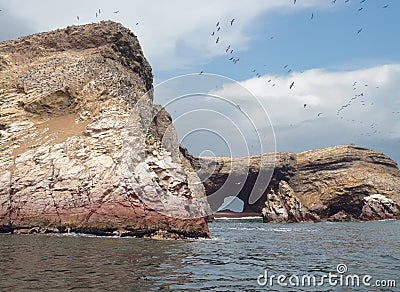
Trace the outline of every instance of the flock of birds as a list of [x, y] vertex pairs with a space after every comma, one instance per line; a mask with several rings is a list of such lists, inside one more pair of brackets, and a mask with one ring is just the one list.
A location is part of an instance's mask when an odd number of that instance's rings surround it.
[[[100, 17], [101, 11], [101, 9], [98, 9], [95, 13], [96, 20], [98, 17]], [[118, 10], [113, 11], [114, 14], [118, 14], [120, 11]], [[78, 22], [80, 21], [80, 17], [78, 16], [76, 16], [76, 18]], [[139, 25], [139, 22], [136, 22], [136, 25]]]
[[[362, 91], [355, 94], [344, 104], [339, 107], [336, 114], [340, 119], [344, 119], [343, 112], [351, 107], [354, 103], [359, 101], [362, 106], [373, 106], [375, 103], [366, 101], [366, 94]], [[237, 64], [240, 60], [240, 58], [236, 53], [232, 44], [229, 44], [223, 48], [227, 58], [227, 60], [233, 64]], [[213, 30], [210, 34], [213, 38], [216, 45], [222, 45], [221, 39], [222, 37], [221, 30], [222, 25], [221, 21], [217, 21]], [[287, 64], [283, 66], [284, 71], [288, 74], [294, 70]], [[277, 86], [277, 82], [269, 78], [266, 83], [272, 87]], [[358, 3], [362, 6], [357, 9], [358, 13], [362, 12], [364, 8], [363, 4], [368, 0], [362, 0]], [[250, 72], [260, 79], [263, 75], [255, 69]], [[233, 18], [226, 24], [229, 27], [233, 27], [237, 19]], [[94, 12], [96, 19], [100, 16], [103, 10], [99, 9]], [[291, 91], [295, 86], [295, 81], [291, 81], [288, 87]], [[373, 123], [369, 126], [374, 130], [374, 133], [377, 133], [376, 127], [377, 123]], [[353, 91], [357, 90], [358, 81], [354, 81], [353, 85]], [[357, 30], [356, 35], [360, 34], [363, 29], [362, 27]], [[384, 4], [381, 9], [389, 8], [389, 4]], [[319, 111], [316, 117], [320, 117], [325, 114]], [[310, 20], [313, 20], [315, 16], [314, 12], [310, 15]], [[400, 115], [400, 111], [392, 111], [392, 114]], [[303, 105], [304, 110], [305, 109], [311, 106], [305, 103]], [[358, 122], [354, 119], [348, 119], [347, 122]], [[112, 13], [119, 14], [120, 10], [116, 10]], [[274, 39], [274, 36], [269, 36], [270, 41]], [[332, 4], [336, 4], [337, 0], [332, 0]], [[80, 20], [79, 14], [76, 18], [79, 23]], [[297, 0], [293, 0], [293, 5], [296, 5]], [[351, 0], [344, 0], [344, 3], [347, 3]], [[368, 84], [364, 84], [364, 88], [368, 86]], [[363, 121], [357, 121], [362, 125]], [[139, 25], [138, 21], [135, 25]], [[379, 88], [379, 85], [374, 87]], [[199, 73], [202, 74], [204, 70]], [[302, 74], [304, 71], [300, 71]]]
[[[347, 109], [354, 103], [358, 100], [362, 106], [373, 106], [375, 102], [367, 101], [366, 94], [362, 91], [358, 91], [358, 93], [354, 94], [350, 99], [337, 110], [336, 114], [340, 119], [344, 119], [348, 122], [357, 122], [362, 125], [365, 121], [358, 121], [354, 119], [345, 119], [343, 112]], [[227, 56], [229, 61], [235, 64], [239, 62], [240, 58], [234, 54], [233, 44], [228, 44], [225, 50]], [[216, 45], [221, 44], [221, 22], [219, 21], [215, 24], [215, 29], [211, 33], [211, 37], [213, 37]], [[371, 136], [371, 134], [380, 133], [377, 129], [378, 123], [374, 122], [369, 124], [369, 126], [372, 132], [364, 133], [360, 135]], [[283, 68], [287, 74], [291, 73], [293, 69], [288, 66], [290, 65], [284, 65]], [[255, 69], [251, 71], [257, 78], [262, 78], [262, 74]], [[273, 79], [268, 79], [267, 82], [271, 87], [277, 86], [277, 83], [272, 80]], [[289, 85], [289, 90], [293, 89], [295, 85], [295, 81], [291, 81]], [[233, 26], [236, 19], [232, 18], [230, 22], [227, 26]], [[354, 81], [353, 86], [354, 91], [358, 89], [357, 87], [358, 81]], [[325, 114], [322, 112], [317, 112], [317, 118], [321, 117]], [[355, 34], [358, 35], [362, 32], [363, 28], [359, 28]], [[362, 6], [357, 9], [358, 13], [364, 10], [364, 6]], [[309, 108], [307, 107], [311, 106], [304, 102], [303, 107], [304, 109]], [[389, 7], [389, 3], [382, 6], [382, 9], [385, 9]], [[311, 13], [310, 19], [313, 20], [316, 14]], [[366, 2], [366, 0], [362, 0], [358, 3], [362, 5]], [[392, 111], [392, 114], [400, 114], [400, 111]], [[337, 0], [332, 0], [332, 4], [336, 4]], [[297, 0], [293, 0], [293, 5], [296, 5]], [[344, 0], [344, 3], [347, 3], [351, 0]], [[268, 37], [273, 41], [274, 36]], [[368, 84], [364, 84], [365, 88], [369, 86]], [[377, 89], [380, 87], [375, 85], [375, 88]], [[300, 73], [304, 73], [304, 71], [300, 71]], [[201, 71], [200, 74], [201, 74], [205, 71]], [[237, 104], [237, 108], [241, 109], [240, 108]]]
[[[95, 13], [96, 20], [100, 15], [101, 13], [101, 9], [98, 9]], [[117, 10], [112, 12], [115, 14], [117, 14], [121, 11]], [[79, 14], [78, 16], [76, 16], [77, 21], [79, 22], [80, 20]], [[137, 21], [136, 25], [140, 24], [138, 22]]]

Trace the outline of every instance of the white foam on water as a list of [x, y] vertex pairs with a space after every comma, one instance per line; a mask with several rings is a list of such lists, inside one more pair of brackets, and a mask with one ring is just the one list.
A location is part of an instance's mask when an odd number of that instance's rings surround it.
[[251, 220], [260, 219], [261, 221], [262, 217], [260, 216], [249, 216], [247, 217], [239, 217], [235, 218], [229, 217], [221, 217], [215, 218], [216, 222], [218, 220]]

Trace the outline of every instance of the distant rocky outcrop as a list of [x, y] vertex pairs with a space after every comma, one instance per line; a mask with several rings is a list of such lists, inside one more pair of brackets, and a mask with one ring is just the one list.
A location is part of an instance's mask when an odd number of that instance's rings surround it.
[[279, 183], [277, 194], [273, 188], [267, 195], [267, 199], [265, 203], [266, 206], [262, 209], [263, 221], [266, 222], [289, 222], [318, 221], [320, 220], [319, 216], [315, 214], [309, 212], [306, 207], [303, 206], [299, 199], [295, 195], [293, 190], [288, 183], [282, 180]]
[[[249, 196], [259, 173], [261, 156], [252, 156], [247, 158], [233, 158], [219, 157], [215, 159], [211, 158], [190, 158], [194, 167], [198, 169], [200, 178], [204, 173], [204, 183], [207, 195], [211, 195], [224, 184], [229, 176], [239, 176], [242, 170], [248, 171], [247, 178], [238, 195], [245, 203], [243, 212], [252, 212], [263, 213], [265, 222], [291, 222], [325, 220], [339, 221], [389, 219], [400, 219], [399, 205], [400, 201], [400, 172], [395, 162], [382, 153], [357, 146], [345, 145], [322, 149], [306, 151], [298, 154], [290, 153], [276, 153], [275, 167], [268, 187], [259, 194], [259, 199], [253, 204], [249, 204]], [[270, 152], [262, 156], [272, 156]], [[232, 164], [237, 165], [233, 170]], [[243, 167], [236, 167], [242, 163]]]
[[[150, 105], [135, 119], [131, 120], [131, 128], [127, 130], [126, 123], [134, 105], [152, 86], [153, 79], [151, 69], [134, 34], [119, 24], [109, 21], [90, 25], [74, 26], [50, 32], [36, 34], [0, 44], [0, 232], [28, 233], [37, 232], [80, 232], [100, 235], [143, 236], [173, 238], [210, 236], [205, 218], [189, 219], [180, 219], [161, 214], [142, 202], [136, 191], [143, 181], [149, 182], [157, 187], [147, 186], [145, 193], [157, 189], [181, 198], [193, 198], [204, 197], [204, 189], [193, 186], [198, 180], [189, 163], [178, 151], [172, 152], [163, 148], [160, 142], [172, 119], [162, 108], [152, 105], [151, 95], [147, 97]], [[122, 167], [124, 135], [142, 138], [143, 143], [135, 146], [144, 148], [145, 157], [134, 157], [141, 163], [142, 171], [134, 175], [138, 183], [135, 190]], [[156, 113], [148, 128], [144, 128], [142, 116], [150, 116]], [[181, 218], [190, 218], [182, 214]]]

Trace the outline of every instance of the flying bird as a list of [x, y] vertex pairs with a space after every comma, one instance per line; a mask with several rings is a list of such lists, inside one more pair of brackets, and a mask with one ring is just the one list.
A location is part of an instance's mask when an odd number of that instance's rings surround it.
[[232, 27], [234, 20], [235, 22], [235, 18], [233, 18], [230, 23]]
[[220, 29], [220, 27], [218, 27], [217, 30], [218, 32]]
[[117, 11], [112, 12], [116, 14], [119, 13], [119, 10]]
[[306, 108], [307, 104], [305, 104], [304, 103], [303, 108]]
[[101, 9], [99, 9], [98, 11], [99, 15], [101, 13]]
[[204, 71], [203, 70], [198, 74], [203, 74]]
[[294, 6], [296, 4], [296, 0], [294, 0]]
[[78, 15], [77, 18], [78, 22], [80, 18], [79, 17]]
[[96, 19], [98, 17], [98, 13], [96, 12], [95, 16], [96, 14]]
[[219, 25], [219, 20], [216, 25], [217, 28]]
[[215, 34], [215, 32], [212, 32], [211, 36], [214, 36]]
[[295, 82], [293, 81], [290, 85], [289, 89], [293, 89], [291, 88], [293, 87]]
[[388, 8], [389, 5], [387, 4], [388, 5], [385, 5], [381, 8]]
[[311, 17], [312, 20], [314, 18], [314, 14], [312, 12]]
[[216, 45], [219, 41], [219, 37], [217, 37], [216, 41]]
[[318, 113], [318, 117], [323, 114], [324, 113]]
[[226, 50], [226, 54], [230, 48], [230, 45], [229, 45]]
[[361, 33], [362, 29], [361, 27], [357, 32], [357, 34]]
[[362, 7], [358, 9], [358, 11], [362, 11], [363, 9], [363, 7]]

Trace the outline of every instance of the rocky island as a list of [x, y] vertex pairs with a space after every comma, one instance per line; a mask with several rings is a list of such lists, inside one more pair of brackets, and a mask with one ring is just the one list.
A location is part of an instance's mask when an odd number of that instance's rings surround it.
[[[156, 201], [161, 192], [189, 200], [204, 199], [220, 189], [229, 176], [241, 176], [246, 169], [246, 178], [237, 196], [245, 202], [243, 212], [262, 215], [265, 222], [338, 221], [388, 219], [400, 219], [400, 172], [395, 162], [383, 154], [372, 150], [348, 145], [308, 151], [300, 153], [269, 153], [243, 158], [196, 158], [178, 144], [175, 131], [170, 132], [175, 148], [165, 149], [161, 143], [171, 124], [171, 117], [164, 109], [153, 103], [151, 94], [153, 79], [151, 68], [144, 56], [136, 36], [118, 23], [108, 21], [82, 26], [73, 26], [50, 32], [36, 34], [0, 44], [0, 232], [34, 233], [72, 232], [106, 235], [167, 238], [210, 237], [206, 216], [168, 216], [144, 203], [140, 193]], [[260, 160], [274, 161], [269, 183], [262, 189], [256, 202], [249, 202], [249, 196], [260, 173]], [[123, 166], [124, 140], [126, 136], [136, 138], [134, 147], [143, 148], [144, 154], [130, 158], [141, 166], [127, 173]], [[207, 206], [180, 206], [176, 203], [177, 212], [208, 214]], [[133, 107], [143, 96], [149, 105], [141, 115], [132, 116]], [[216, 208], [222, 204], [227, 193], [213, 202]], [[151, 117], [148, 127], [144, 127], [146, 114]]]
[[[306, 151], [298, 154], [281, 152], [275, 154], [275, 167], [269, 184], [266, 190], [261, 192], [258, 200], [254, 204], [249, 204], [249, 196], [259, 173], [260, 165], [260, 155], [252, 156], [248, 159], [219, 157], [215, 159], [190, 157], [192, 163], [199, 171], [199, 176], [203, 177], [207, 195], [211, 195], [224, 184], [228, 176], [239, 176], [241, 172], [246, 171], [247, 178], [237, 197], [244, 202], [243, 213], [257, 213], [262, 215], [265, 222], [287, 222], [318, 221], [322, 220], [339, 221], [394, 219], [400, 219], [400, 171], [395, 162], [382, 153], [365, 148], [349, 145], [344, 145], [321, 149]], [[232, 161], [237, 165], [244, 165], [231, 169]], [[272, 156], [271, 152], [262, 155]], [[204, 176], [212, 171], [212, 175]]]
[[[136, 101], [152, 88], [153, 80], [151, 67], [145, 58], [135, 34], [117, 23], [106, 21], [99, 23], [80, 26], [72, 26], [54, 31], [36, 34], [11, 41], [0, 43], [0, 190], [0, 232], [25, 233], [76, 232], [103, 235], [173, 238], [192, 237], [209, 237], [206, 218], [178, 219], [161, 214], [141, 202], [122, 168], [123, 136], [126, 131], [126, 122]], [[131, 121], [138, 131], [132, 134], [145, 138], [142, 146], [147, 156], [143, 164], [148, 167], [141, 175], [141, 179], [148, 179], [164, 190], [186, 198], [205, 196], [203, 188], [192, 188], [194, 178], [189, 164], [179, 152], [171, 153], [163, 150], [160, 143], [165, 129], [171, 124], [171, 118], [163, 109], [155, 105], [148, 108], [157, 112], [148, 129], [141, 128], [142, 118]], [[167, 169], [168, 162], [174, 166]]]

